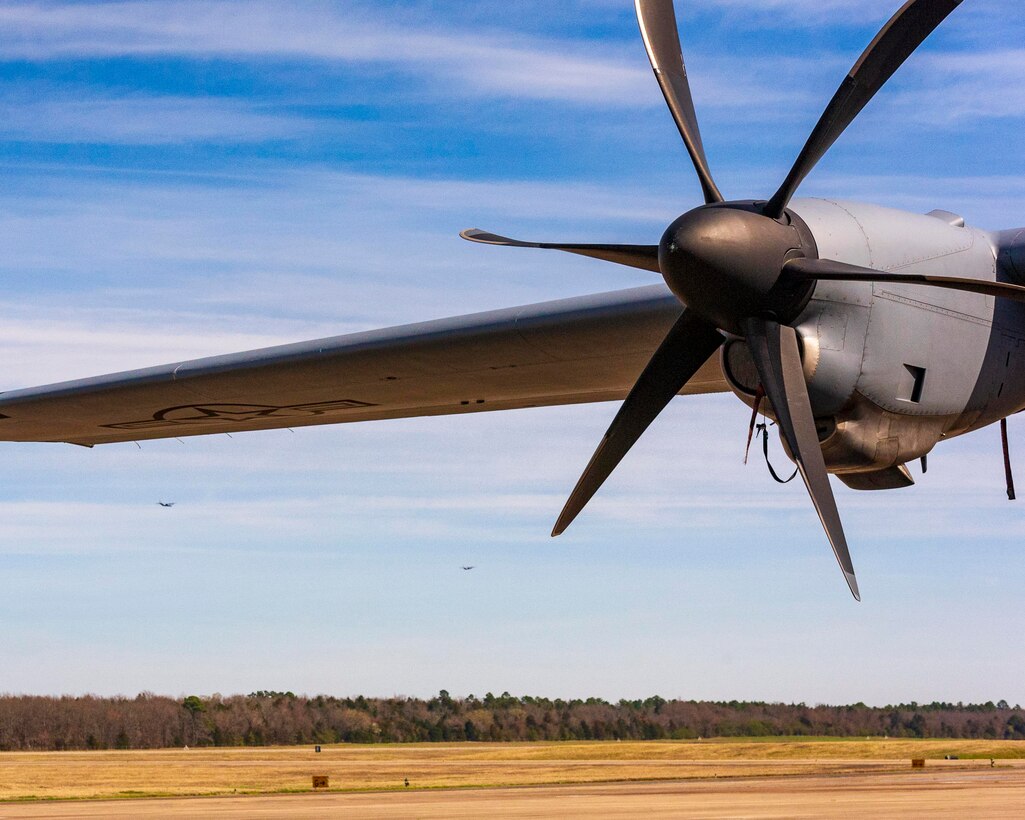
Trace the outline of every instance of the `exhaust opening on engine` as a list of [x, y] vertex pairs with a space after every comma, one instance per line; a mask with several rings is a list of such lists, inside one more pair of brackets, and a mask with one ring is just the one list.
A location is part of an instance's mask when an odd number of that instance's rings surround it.
[[901, 379], [897, 395], [899, 400], [917, 404], [921, 403], [926, 373], [926, 368], [904, 364], [904, 371], [901, 375]]

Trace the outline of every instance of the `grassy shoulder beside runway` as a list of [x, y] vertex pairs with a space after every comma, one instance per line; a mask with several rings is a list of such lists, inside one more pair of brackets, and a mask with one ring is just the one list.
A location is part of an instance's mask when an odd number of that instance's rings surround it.
[[883, 772], [908, 769], [912, 758], [926, 758], [929, 766], [977, 768], [995, 762], [1025, 759], [1025, 741], [800, 738], [796, 739], [724, 739], [691, 741], [349, 745], [324, 745], [320, 754], [310, 747], [211, 748], [144, 751], [48, 752], [0, 752], [0, 800], [86, 799], [277, 793], [311, 791], [313, 775], [327, 775], [331, 791], [473, 788], [603, 782]]

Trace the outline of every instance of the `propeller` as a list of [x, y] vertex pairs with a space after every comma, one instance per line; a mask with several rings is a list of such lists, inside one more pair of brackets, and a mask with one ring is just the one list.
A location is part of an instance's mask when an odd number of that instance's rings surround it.
[[568, 500], [553, 530], [553, 536], [561, 535], [653, 421], [725, 340], [715, 327], [697, 316], [693, 311], [685, 310], [648, 364], [617, 414]]
[[802, 258], [788, 261], [784, 267], [786, 277], [798, 281], [838, 281], [888, 283], [911, 285], [922, 285], [1004, 298], [1025, 303], [1025, 287], [1007, 283], [984, 281], [966, 278], [916, 274], [888, 273], [832, 260]]
[[766, 395], [773, 407], [778, 422], [803, 479], [852, 594], [860, 602], [860, 594], [843, 528], [829, 481], [818, 437], [802, 366], [796, 330], [768, 319], [749, 318], [743, 324], [748, 344]]
[[462, 238], [475, 243], [512, 247], [550, 249], [563, 251], [650, 271], [660, 273], [658, 258], [658, 246], [602, 244], [567, 244], [528, 242], [513, 239], [477, 229], [469, 229], [459, 233]]
[[637, 18], [650, 62], [701, 184], [705, 204], [681, 216], [667, 228], [658, 246], [558, 244], [522, 242], [476, 230], [463, 232], [463, 238], [488, 244], [555, 249], [659, 272], [685, 309], [647, 365], [616, 416], [570, 496], [552, 534], [562, 534], [654, 420], [725, 340], [723, 332], [745, 338], [762, 386], [853, 596], [860, 601], [860, 593], [819, 441], [801, 361], [797, 333], [791, 325], [807, 305], [818, 280], [893, 282], [959, 289], [1025, 301], [1025, 287], [957, 278], [888, 273], [821, 259], [810, 229], [787, 206], [800, 184], [883, 85], [962, 0], [910, 0], [890, 19], [853, 67], [830, 102], [782, 186], [769, 201], [724, 201], [709, 170], [681, 50], [673, 0], [635, 0]]
[[839, 137], [895, 72], [948, 15], [959, 6], [962, 0], [909, 0], [886, 24], [859, 59], [842, 83], [817, 124], [785, 181], [766, 207], [766, 214], [777, 219], [781, 217], [800, 184]]
[[654, 73], [692, 161], [702, 187], [706, 204], [723, 202], [724, 198], [713, 180], [703, 146], [679, 39], [673, 0], [636, 0], [635, 9], [645, 47]]

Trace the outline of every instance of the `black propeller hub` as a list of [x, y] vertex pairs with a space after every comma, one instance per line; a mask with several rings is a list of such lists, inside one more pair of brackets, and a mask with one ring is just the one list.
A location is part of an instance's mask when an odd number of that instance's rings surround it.
[[726, 332], [741, 334], [740, 323], [747, 317], [766, 317], [784, 323], [796, 318], [810, 298], [814, 283], [789, 281], [783, 274], [784, 263], [794, 258], [818, 256], [809, 228], [789, 210], [779, 221], [764, 215], [764, 203], [732, 202], [702, 206], [679, 217], [666, 231], [659, 245], [659, 267], [670, 289], [688, 308]]

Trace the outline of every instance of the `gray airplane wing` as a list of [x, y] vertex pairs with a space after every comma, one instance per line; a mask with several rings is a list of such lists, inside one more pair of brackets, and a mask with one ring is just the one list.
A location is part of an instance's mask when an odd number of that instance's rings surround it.
[[[681, 311], [679, 303], [664, 286], [658, 285], [354, 334], [184, 362], [0, 394], [0, 440], [62, 442], [84, 445], [241, 431], [623, 399]], [[683, 394], [727, 391], [717, 357], [712, 357], [683, 390]]]

